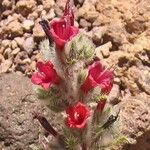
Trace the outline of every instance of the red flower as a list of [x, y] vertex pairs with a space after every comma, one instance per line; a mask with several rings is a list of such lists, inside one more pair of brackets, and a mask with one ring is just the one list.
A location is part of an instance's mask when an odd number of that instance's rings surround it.
[[65, 8], [64, 15], [58, 20], [54, 20], [50, 22], [50, 25], [44, 20], [39, 23], [42, 25], [42, 26], [46, 34], [50, 40], [50, 42], [52, 38], [55, 43], [57, 49], [63, 50], [64, 46], [65, 46], [66, 42], [70, 41], [79, 31], [79, 29], [78, 28], [74, 26], [74, 15], [72, 7], [70, 0], [67, 0], [67, 2]]
[[57, 74], [54, 68], [53, 69], [53, 65], [50, 61], [45, 63], [41, 62], [38, 62], [36, 66], [37, 66], [38, 70], [38, 72], [34, 73], [31, 78], [32, 83], [37, 84], [35, 85], [40, 85], [46, 90], [48, 90], [51, 85], [54, 84], [59, 84], [60, 79]]
[[86, 93], [92, 89], [98, 86], [100, 87], [103, 93], [109, 93], [112, 88], [113, 82], [113, 72], [108, 70], [103, 67], [101, 63], [97, 61], [98, 62], [94, 62], [91, 66], [90, 64], [89, 69], [88, 75], [85, 81], [81, 87], [81, 90]]
[[66, 112], [68, 116], [67, 115], [66, 125], [70, 128], [76, 128], [81, 129], [85, 127], [87, 122], [88, 117], [89, 119], [90, 113], [90, 112], [87, 106], [79, 102], [75, 105], [74, 106], [70, 106], [66, 111]]

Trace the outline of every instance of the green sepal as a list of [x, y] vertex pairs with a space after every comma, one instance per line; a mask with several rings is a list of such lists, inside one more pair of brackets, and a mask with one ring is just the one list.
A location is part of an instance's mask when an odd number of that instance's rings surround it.
[[36, 91], [37, 97], [40, 99], [46, 99], [50, 97], [51, 96], [50, 91], [47, 91], [42, 88], [37, 88]]
[[45, 101], [47, 106], [52, 110], [56, 112], [60, 112], [64, 110], [66, 107], [67, 105], [68, 107], [67, 101], [62, 95], [59, 89], [60, 88], [55, 87], [51, 87], [49, 91], [47, 91], [41, 88], [37, 88], [36, 92], [39, 99]]
[[95, 50], [95, 46], [87, 36], [83, 34], [79, 34], [76, 36], [69, 42], [65, 45], [65, 50], [64, 55], [65, 59], [64, 57], [66, 63], [70, 65], [71, 65], [75, 63], [80, 60], [86, 61], [91, 60], [94, 56]]
[[63, 128], [65, 129], [63, 129], [64, 135], [64, 139], [66, 148], [69, 150], [75, 150], [76, 147], [79, 143], [78, 139], [74, 136], [73, 132], [72, 132], [68, 129]]
[[83, 83], [85, 80], [88, 74], [87, 70], [82, 70], [78, 76], [78, 81], [79, 85], [83, 84]]

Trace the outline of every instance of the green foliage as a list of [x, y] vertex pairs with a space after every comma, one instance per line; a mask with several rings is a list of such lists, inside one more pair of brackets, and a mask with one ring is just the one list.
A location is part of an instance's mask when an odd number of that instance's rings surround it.
[[50, 109], [56, 112], [58, 112], [63, 111], [66, 106], [67, 106], [67, 102], [63, 97], [60, 91], [60, 90], [55, 87], [50, 87], [52, 88], [48, 91], [45, 90], [41, 88], [37, 88], [36, 92], [39, 99], [44, 100]]
[[78, 144], [79, 143], [78, 140], [69, 130], [65, 129], [64, 130], [65, 144], [67, 149], [70, 150], [74, 150], [75, 148]]
[[107, 95], [103, 94], [96, 94], [98, 95], [93, 95], [93, 98], [92, 96], [91, 101], [96, 102], [98, 102], [102, 100], [106, 100], [107, 99]]
[[81, 70], [80, 74], [78, 76], [78, 83], [81, 85], [85, 80], [87, 76], [87, 71], [85, 70]]
[[87, 61], [88, 59], [92, 59], [94, 55], [95, 50], [95, 46], [94, 45], [88, 38], [88, 37], [82, 34], [78, 34], [80, 35], [75, 36], [71, 41], [66, 44], [65, 51], [66, 63], [69, 64], [73, 64], [78, 61], [80, 60]]
[[123, 135], [118, 136], [116, 139], [115, 139], [111, 145], [111, 147], [115, 146], [119, 146], [126, 143], [129, 143], [129, 141], [127, 137]]
[[50, 91], [47, 91], [42, 88], [37, 88], [36, 91], [37, 97], [40, 99], [46, 99], [50, 97], [51, 95]]

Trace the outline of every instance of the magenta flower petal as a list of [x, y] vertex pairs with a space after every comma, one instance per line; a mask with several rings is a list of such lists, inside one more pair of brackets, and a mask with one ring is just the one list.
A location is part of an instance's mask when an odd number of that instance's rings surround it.
[[34, 73], [31, 78], [32, 83], [37, 84], [41, 84], [42, 83], [43, 75], [41, 75], [41, 74], [37, 72], [38, 73]]
[[76, 104], [76, 105], [68, 107], [66, 111], [66, 113], [68, 116], [66, 121], [66, 125], [70, 128], [76, 128], [81, 129], [85, 127], [87, 122], [88, 117], [89, 119], [90, 113], [90, 112], [87, 106], [79, 102]]
[[95, 62], [91, 65], [90, 65], [88, 69], [89, 69], [89, 72], [87, 77], [85, 81], [81, 87], [81, 90], [86, 93], [92, 89], [93, 89], [97, 86], [99, 86], [101, 88], [102, 92], [107, 93], [109, 93], [112, 87], [113, 83], [113, 72], [108, 70], [103, 67], [101, 63], [97, 61], [98, 62]]
[[54, 84], [59, 84], [60, 80], [59, 76], [57, 75], [56, 71], [53, 67], [53, 65], [50, 61], [45, 63], [41, 62], [38, 62], [36, 66], [37, 66], [38, 70], [38, 72], [34, 73], [31, 78], [32, 83], [37, 85], [41, 85], [45, 90], [48, 90], [51, 85]]
[[97, 79], [97, 83], [98, 81], [100, 88], [101, 86], [102, 92], [107, 93], [109, 93], [111, 91], [113, 84], [112, 80], [113, 82], [113, 72], [105, 70], [101, 73], [101, 76]]
[[89, 74], [84, 83], [81, 87], [81, 90], [85, 93], [86, 93], [91, 90], [98, 85], [90, 74]]
[[64, 46], [66, 43], [67, 42], [71, 40], [79, 31], [79, 29], [77, 27], [69, 25], [71, 24], [69, 23], [68, 23], [66, 18], [58, 20], [56, 20], [52, 21], [50, 24], [51, 27], [50, 32], [54, 41], [56, 45], [56, 48], [62, 50], [63, 50]]

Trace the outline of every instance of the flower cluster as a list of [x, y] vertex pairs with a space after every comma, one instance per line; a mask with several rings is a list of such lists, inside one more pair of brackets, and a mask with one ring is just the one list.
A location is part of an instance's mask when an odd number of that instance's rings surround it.
[[[97, 111], [94, 110], [98, 110], [101, 114], [104, 109], [106, 102], [107, 98], [106, 97], [112, 89], [113, 81], [113, 72], [104, 67], [100, 61], [94, 59], [93, 50], [90, 54], [92, 48], [94, 48], [92, 42], [86, 43], [83, 44], [83, 37], [78, 28], [74, 26], [74, 19], [73, 6], [70, 0], [67, 0], [63, 16], [57, 20], [55, 19], [50, 22], [43, 20], [40, 22], [49, 40], [49, 44], [54, 45], [54, 52], [56, 55], [56, 61], [58, 61], [59, 67], [52, 63], [51, 60], [37, 62], [37, 70], [32, 76], [31, 80], [33, 84], [37, 85], [37, 89], [42, 89], [40, 94], [46, 94], [48, 106], [50, 109], [52, 106], [54, 111], [58, 112], [62, 110], [66, 113], [66, 117], [64, 120], [64, 124], [67, 129], [69, 129], [69, 133], [83, 143], [78, 142], [82, 145], [85, 145], [85, 141], [82, 139], [85, 135], [80, 136], [76, 137], [80, 131], [81, 135], [88, 127], [89, 122], [94, 122], [94, 126], [89, 130], [96, 130], [95, 125], [94, 118]], [[47, 121], [36, 115], [36, 117], [47, 131], [53, 135], [57, 133]], [[65, 64], [60, 61], [64, 55], [71, 60], [76, 60], [71, 63]], [[85, 61], [88, 61], [87, 56], [92, 57], [92, 62], [88, 67]], [[89, 102], [91, 102], [86, 100], [89, 99], [97, 105], [95, 107], [91, 107]], [[81, 72], [86, 72], [84, 76], [81, 79]], [[64, 141], [59, 143], [62, 147]], [[76, 48], [81, 49], [77, 52]], [[96, 96], [93, 94], [96, 90]], [[103, 94], [105, 97], [101, 98]], [[81, 81], [79, 83], [79, 77]], [[63, 146], [66, 147], [65, 143]], [[100, 122], [95, 122], [98, 124]], [[80, 34], [80, 36], [77, 35]], [[97, 114], [100, 115], [100, 113]], [[76, 132], [76, 134], [73, 133]]]

